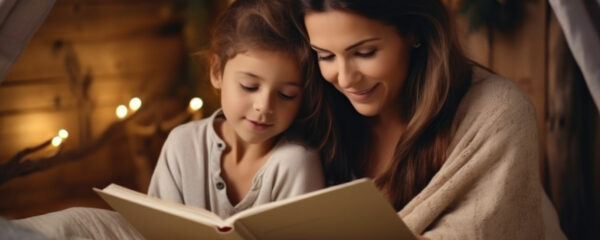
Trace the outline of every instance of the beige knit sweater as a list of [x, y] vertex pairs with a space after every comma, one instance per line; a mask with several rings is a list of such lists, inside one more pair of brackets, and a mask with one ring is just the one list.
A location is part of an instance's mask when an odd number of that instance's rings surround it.
[[566, 239], [559, 227], [555, 211], [542, 189], [539, 173], [539, 140], [534, 108], [525, 93], [511, 81], [490, 73], [482, 69], [476, 68], [472, 85], [459, 106], [453, 125], [454, 136], [449, 149], [449, 157], [425, 189], [409, 202], [399, 213], [402, 218], [413, 231], [431, 239]]

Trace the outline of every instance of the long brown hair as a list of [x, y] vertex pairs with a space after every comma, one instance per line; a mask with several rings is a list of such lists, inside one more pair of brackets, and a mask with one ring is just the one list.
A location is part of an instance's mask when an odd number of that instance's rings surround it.
[[307, 140], [309, 144], [318, 147], [326, 140], [322, 134], [316, 134], [305, 130], [308, 129], [321, 129], [324, 121], [320, 114], [323, 96], [321, 83], [314, 77], [316, 65], [311, 59], [311, 50], [309, 44], [303, 39], [302, 34], [295, 26], [294, 13], [297, 18], [298, 12], [292, 10], [298, 8], [297, 1], [291, 0], [236, 0], [220, 15], [212, 29], [209, 50], [200, 54], [210, 57], [210, 69], [213, 74], [221, 74], [228, 60], [250, 49], [257, 49], [282, 52], [287, 54], [297, 61], [304, 83], [302, 102], [301, 107], [294, 123], [283, 135], [288, 138], [300, 138]]
[[[461, 99], [469, 87], [471, 80], [471, 64], [462, 53], [447, 11], [439, 0], [389, 0], [302, 0], [302, 13], [338, 10], [354, 13], [395, 27], [401, 36], [411, 36], [419, 40], [421, 46], [412, 50], [408, 75], [403, 86], [398, 109], [406, 127], [395, 147], [393, 166], [375, 180], [378, 186], [386, 193], [397, 210], [401, 209], [426, 186], [445, 161], [452, 134], [452, 121]], [[327, 86], [325, 91], [327, 100], [332, 105], [330, 126], [331, 142], [324, 151], [326, 177], [331, 184], [341, 183], [364, 175], [365, 168], [368, 164], [369, 136], [366, 119], [356, 112], [342, 94]], [[304, 33], [304, 37], [308, 38], [304, 28], [300, 26]]]

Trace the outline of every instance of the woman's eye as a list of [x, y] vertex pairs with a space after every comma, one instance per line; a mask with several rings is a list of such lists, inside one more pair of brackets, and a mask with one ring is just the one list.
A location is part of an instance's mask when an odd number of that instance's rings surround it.
[[254, 86], [247, 85], [241, 84], [240, 83], [241, 88], [247, 91], [254, 91], [258, 89], [258, 87]]
[[333, 54], [318, 54], [317, 57], [318, 55], [318, 60], [321, 61], [325, 61], [332, 60], [334, 56]]
[[369, 57], [374, 56], [377, 50], [375, 49], [371, 49], [367, 50], [362, 50], [358, 51], [355, 53], [357, 56], [364, 57]]
[[288, 100], [292, 100], [296, 98], [296, 96], [295, 95], [291, 95], [279, 92], [281, 93], [277, 94], [283, 99]]

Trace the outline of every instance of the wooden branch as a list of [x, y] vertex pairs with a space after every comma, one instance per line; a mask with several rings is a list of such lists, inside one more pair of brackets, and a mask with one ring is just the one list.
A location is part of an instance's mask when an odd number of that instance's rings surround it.
[[58, 151], [54, 156], [47, 157], [35, 160], [25, 159], [26, 156], [47, 147], [51, 144], [51, 139], [37, 146], [25, 149], [18, 153], [7, 162], [0, 165], [0, 185], [12, 179], [50, 168], [57, 165], [82, 159], [86, 156], [94, 152], [107, 143], [111, 136], [119, 133], [129, 135], [133, 137], [149, 137], [155, 134], [159, 131], [167, 132], [186, 121], [200, 117], [202, 113], [196, 112], [189, 113], [185, 111], [180, 113], [169, 119], [145, 125], [137, 124], [135, 120], [148, 114], [150, 112], [142, 113], [139, 111], [127, 118], [111, 124], [102, 134], [99, 138], [91, 142], [84, 142], [83, 146], [73, 150], [65, 152]]
[[39, 150], [47, 146], [51, 143], [51, 140], [48, 141], [35, 147], [26, 149], [18, 153], [6, 163], [0, 165], [0, 185], [14, 178], [25, 176], [35, 172], [41, 171], [60, 164], [78, 160], [97, 150], [109, 140], [111, 136], [117, 133], [124, 133], [124, 127], [129, 119], [126, 119], [112, 124], [105, 130], [101, 136], [94, 141], [83, 145], [83, 146], [76, 149], [58, 154], [51, 157], [34, 160], [22, 160], [26, 155]]

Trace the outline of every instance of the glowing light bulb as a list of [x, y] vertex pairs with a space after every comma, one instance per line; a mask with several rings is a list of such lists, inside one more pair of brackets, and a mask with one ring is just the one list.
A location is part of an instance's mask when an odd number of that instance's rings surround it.
[[60, 129], [58, 132], [58, 136], [63, 139], [65, 139], [69, 137], [69, 135], [68, 131], [64, 129]]
[[63, 140], [61, 137], [57, 136], [56, 135], [53, 139], [52, 137], [51, 145], [52, 143], [52, 146], [57, 147], [61, 145]]
[[129, 107], [132, 111], [136, 111], [142, 106], [142, 102], [140, 98], [137, 97], [133, 97], [129, 102]]
[[203, 100], [201, 98], [195, 97], [190, 100], [190, 104], [189, 105], [191, 110], [196, 111], [203, 107]]
[[119, 119], [122, 119], [126, 117], [128, 112], [128, 110], [126, 106], [124, 105], [119, 105], [116, 109], [116, 114]]

